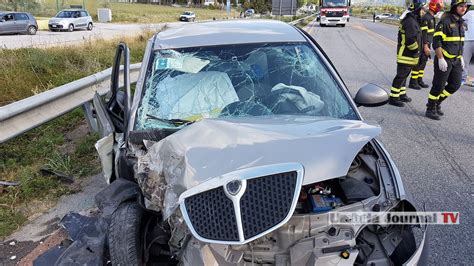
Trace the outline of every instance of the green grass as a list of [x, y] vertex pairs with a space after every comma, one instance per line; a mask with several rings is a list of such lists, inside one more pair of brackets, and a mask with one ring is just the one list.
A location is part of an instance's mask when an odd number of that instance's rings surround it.
[[[219, 19], [224, 19], [228, 17], [227, 12], [223, 10], [203, 8], [198, 8], [174, 7], [161, 5], [147, 4], [111, 3], [105, 5], [112, 10], [113, 22], [155, 23], [168, 22], [172, 22], [177, 21], [179, 16], [183, 11], [188, 10], [195, 12], [198, 20], [206, 20], [214, 18]], [[19, 10], [23, 10], [31, 12], [34, 16], [48, 18], [54, 16], [57, 12], [56, 0], [46, 0], [44, 1], [37, 1], [37, 4], [26, 6], [19, 6]], [[90, 13], [97, 22], [97, 9], [105, 6], [103, 1], [97, 1], [87, 0], [86, 3], [86, 8]], [[59, 9], [68, 8], [71, 4], [82, 5], [83, 0], [59, 0]], [[9, 5], [0, 2], [0, 10], [11, 9], [13, 5]], [[229, 17], [237, 17], [241, 11], [233, 8]]]
[[[59, 177], [43, 173], [40, 169], [45, 168], [71, 176], [78, 180], [85, 176], [99, 173], [101, 168], [95, 149], [94, 144], [99, 138], [97, 134], [90, 134], [85, 130], [86, 124], [81, 107], [73, 111], [49, 122], [18, 137], [0, 145], [0, 180], [20, 182], [19, 186], [0, 188], [0, 238], [5, 237], [25, 223], [33, 211], [45, 211], [46, 202], [54, 202], [59, 196], [73, 192], [74, 188], [60, 181]], [[99, 41], [74, 47], [57, 47], [49, 49], [36, 49], [0, 50], [0, 84], [0, 105], [4, 105], [30, 96], [37, 93], [62, 85], [112, 66], [116, 46], [119, 40]], [[144, 33], [137, 37], [125, 40], [129, 45], [131, 52], [131, 63], [140, 62], [146, 45], [146, 40], [150, 37], [150, 33]], [[42, 209], [34, 204], [44, 205]]]

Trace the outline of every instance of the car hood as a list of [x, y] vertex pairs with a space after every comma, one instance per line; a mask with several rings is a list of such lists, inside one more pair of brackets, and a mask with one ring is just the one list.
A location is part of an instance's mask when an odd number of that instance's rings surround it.
[[136, 178], [145, 194], [157, 200], [158, 205], [167, 218], [177, 208], [179, 195], [185, 191], [202, 183], [237, 170], [283, 163], [299, 163], [303, 165], [305, 172], [303, 184], [309, 184], [346, 175], [354, 158], [364, 145], [381, 133], [380, 127], [356, 120], [326, 119], [307, 117], [260, 117], [240, 119], [210, 119], [197, 122], [181, 130], [154, 144], [148, 144], [147, 153], [142, 156], [138, 156]]
[[59, 23], [64, 21], [68, 22], [73, 20], [73, 18], [51, 18], [49, 21], [49, 23]]

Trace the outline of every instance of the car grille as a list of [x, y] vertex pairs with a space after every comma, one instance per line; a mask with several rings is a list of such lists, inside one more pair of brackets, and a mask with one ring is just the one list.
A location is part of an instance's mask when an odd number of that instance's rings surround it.
[[344, 13], [345, 12], [337, 11], [331, 11], [333, 12], [328, 12], [326, 13], [326, 17], [343, 17]]
[[[265, 232], [271, 229], [282, 222], [290, 215], [292, 204], [296, 199], [297, 195], [296, 191], [298, 182], [298, 176], [296, 171], [282, 173], [269, 175], [248, 179], [245, 191], [240, 199], [240, 208], [242, 227], [244, 238], [246, 240]], [[232, 201], [226, 194], [223, 186], [187, 197], [184, 201], [186, 213], [192, 226], [197, 234], [201, 237], [205, 239], [238, 243], [240, 241], [236, 215]]]
[[189, 217], [194, 228], [199, 235], [206, 239], [228, 241], [237, 241], [239, 240], [233, 204], [231, 200], [226, 196], [223, 188], [219, 187], [190, 197], [185, 200], [186, 208]]

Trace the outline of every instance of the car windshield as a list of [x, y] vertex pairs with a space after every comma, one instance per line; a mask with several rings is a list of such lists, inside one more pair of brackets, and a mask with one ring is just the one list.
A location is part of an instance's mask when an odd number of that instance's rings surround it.
[[323, 2], [322, 6], [325, 7], [343, 7], [348, 6], [348, 0], [323, 0]]
[[135, 130], [141, 130], [159, 128], [178, 128], [204, 118], [289, 115], [298, 115], [353, 119], [358, 119], [348, 99], [331, 74], [312, 47], [305, 43], [278, 43], [276, 44], [249, 44], [157, 50], [153, 53], [148, 68], [135, 123]]
[[193, 13], [189, 12], [184, 12], [183, 15], [191, 15]]
[[63, 11], [59, 12], [56, 16], [58, 18], [72, 18], [76, 12], [74, 11]]

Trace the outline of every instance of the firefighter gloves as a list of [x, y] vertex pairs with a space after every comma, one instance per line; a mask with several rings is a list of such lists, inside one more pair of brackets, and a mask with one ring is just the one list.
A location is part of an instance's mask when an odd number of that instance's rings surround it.
[[448, 65], [445, 59], [443, 58], [442, 58], [438, 60], [438, 65], [439, 69], [443, 72], [446, 72], [448, 68]]

